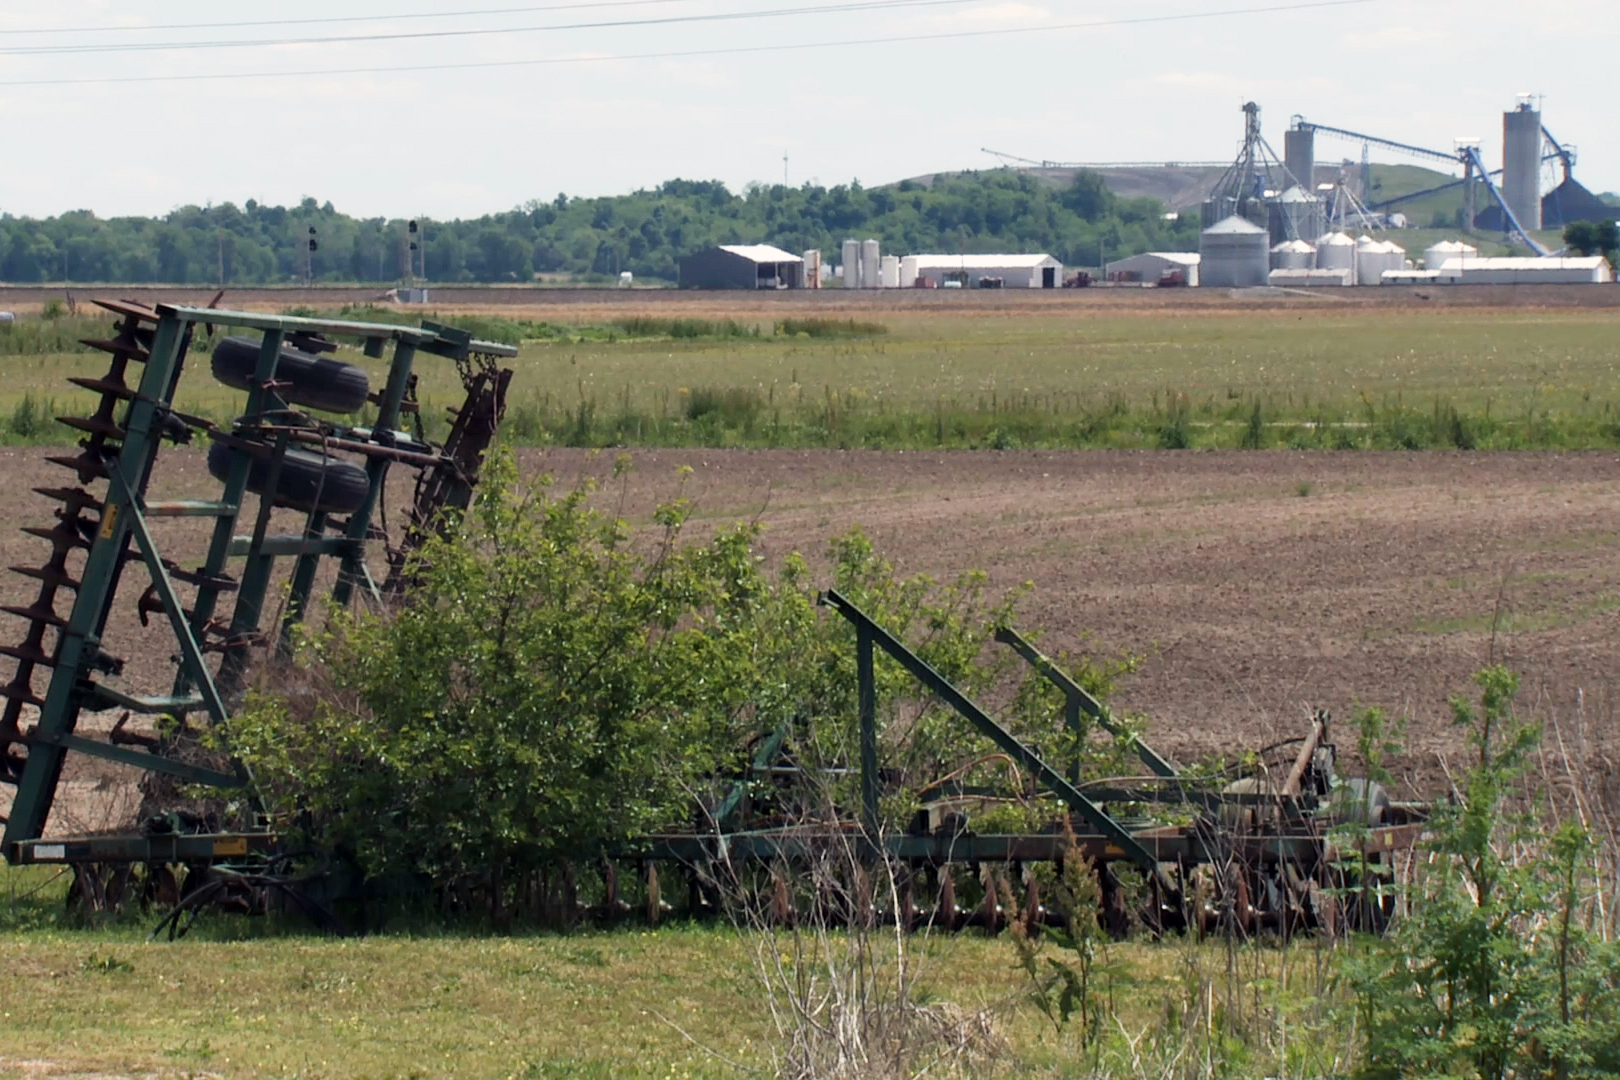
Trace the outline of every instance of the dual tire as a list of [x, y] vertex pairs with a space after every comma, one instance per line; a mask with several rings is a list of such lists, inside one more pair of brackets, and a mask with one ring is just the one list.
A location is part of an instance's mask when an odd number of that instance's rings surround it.
[[[290, 448], [284, 454], [274, 496], [274, 505], [307, 513], [345, 514], [357, 511], [366, 499], [370, 479], [362, 468], [346, 460]], [[251, 461], [247, 483], [248, 491], [264, 496], [273, 462], [270, 458], [254, 457]], [[231, 448], [223, 442], [216, 442], [210, 449], [207, 462], [210, 475], [224, 482], [230, 470]]]
[[[283, 345], [276, 369], [277, 394], [288, 403], [322, 411], [344, 414], [358, 411], [369, 397], [369, 379], [363, 368]], [[212, 375], [223, 384], [241, 390], [252, 389], [261, 347], [259, 341], [245, 337], [226, 337], [216, 345], [211, 358]]]

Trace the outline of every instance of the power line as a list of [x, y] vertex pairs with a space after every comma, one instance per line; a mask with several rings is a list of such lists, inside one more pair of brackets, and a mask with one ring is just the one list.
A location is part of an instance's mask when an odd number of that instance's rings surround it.
[[803, 7], [623, 20], [484, 29], [443, 30], [296, 38], [175, 42], [49, 46], [21, 46], [0, 48], [0, 56], [61, 55], [93, 53], [144, 52], [257, 47], [458, 38], [526, 33], [750, 20], [769, 18], [898, 8], [961, 5], [975, 0], [856, 0], [845, 3]]
[[120, 33], [183, 30], [350, 23], [469, 17], [539, 12], [546, 11], [621, 7], [694, 2], [694, 0], [595, 0], [595, 2], [437, 12], [401, 13], [378, 15], [262, 20], [250, 21], [112, 26], [0, 29], [0, 36], [93, 33]]
[[[1280, 13], [1371, 4], [1380, 0], [1315, 0], [1304, 2], [1171, 15], [1102, 20], [1038, 26], [786, 44], [596, 56], [553, 57], [511, 61], [488, 61], [411, 65], [408, 72], [506, 68], [753, 54], [883, 44], [896, 44], [965, 39], [1216, 19], [1247, 15]], [[298, 78], [381, 73], [400, 74], [399, 64], [377, 66], [291, 71], [276, 71], [91, 78], [0, 80], [0, 87], [117, 84], [251, 79], [256, 78]]]

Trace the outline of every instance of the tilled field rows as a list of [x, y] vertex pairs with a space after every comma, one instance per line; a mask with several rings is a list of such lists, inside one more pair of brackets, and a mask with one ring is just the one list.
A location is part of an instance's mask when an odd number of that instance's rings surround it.
[[[1435, 793], [1463, 747], [1449, 724], [1448, 694], [1467, 689], [1471, 673], [1494, 657], [1523, 673], [1525, 703], [1553, 722], [1572, 754], [1606, 781], [1617, 746], [1616, 641], [1620, 639], [1620, 454], [1137, 453], [737, 451], [640, 451], [628, 481], [607, 486], [608, 504], [639, 524], [677, 491], [676, 467], [693, 467], [683, 493], [697, 502], [698, 529], [760, 516], [772, 558], [796, 549], [818, 559], [832, 536], [861, 524], [902, 570], [944, 577], [982, 567], [998, 589], [1033, 581], [1019, 625], [1042, 632], [1047, 647], [1142, 654], [1141, 671], [1124, 684], [1115, 705], [1149, 714], [1154, 742], [1181, 759], [1234, 752], [1299, 732], [1314, 706], [1347, 719], [1359, 705], [1379, 705], [1410, 717], [1405, 753], [1395, 766], [1409, 789]], [[0, 460], [12, 480], [0, 493], [4, 565], [38, 563], [44, 545], [13, 530], [47, 520], [51, 506], [28, 489], [63, 479], [34, 449], [6, 449]], [[118, 768], [80, 760], [68, 770], [69, 791], [52, 830], [115, 826], [134, 804], [130, 777]], [[131, 672], [163, 689], [172, 648], [161, 633], [142, 634], [134, 614], [136, 588], [119, 600], [107, 646], [131, 660]], [[612, 456], [554, 449], [519, 453], [526, 473], [552, 472], [562, 482], [612, 472]], [[159, 470], [163, 496], [209, 491], [199, 454], [167, 454]], [[26, 602], [27, 581], [10, 573], [0, 578], [6, 603]], [[170, 534], [182, 565], [202, 546], [202, 536]], [[88, 728], [111, 724], [111, 716], [86, 719]], [[1353, 745], [1354, 733], [1340, 726], [1340, 744]]]

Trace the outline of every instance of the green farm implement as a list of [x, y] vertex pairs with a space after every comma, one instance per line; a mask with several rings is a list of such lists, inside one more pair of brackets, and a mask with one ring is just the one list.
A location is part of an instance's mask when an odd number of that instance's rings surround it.
[[[85, 343], [112, 357], [105, 375], [70, 380], [99, 398], [93, 413], [60, 421], [83, 435], [75, 455], [49, 458], [72, 473], [77, 485], [35, 489], [57, 506], [53, 522], [23, 530], [50, 545], [43, 564], [12, 568], [38, 587], [31, 603], [3, 608], [25, 624], [21, 640], [0, 650], [15, 663], [14, 676], [0, 690], [0, 786], [12, 788], [2, 853], [12, 863], [64, 863], [74, 867], [74, 899], [92, 908], [116, 906], [133, 886], [162, 898], [180, 888], [172, 869], [272, 857], [277, 839], [252, 823], [225, 833], [206, 815], [170, 813], [131, 835], [45, 836], [67, 760], [77, 755], [130, 766], [175, 782], [242, 792], [251, 818], [251, 777], [224, 752], [199, 752], [200, 734], [225, 722], [255, 650], [282, 645], [309, 608], [322, 565], [331, 564], [330, 604], [382, 603], [386, 591], [400, 586], [407, 554], [448, 510], [468, 505], [483, 456], [501, 421], [510, 371], [496, 365], [517, 350], [430, 322], [419, 327], [273, 316], [241, 311], [104, 301], [117, 320], [111, 337]], [[212, 376], [246, 393], [246, 407], [235, 423], [221, 425], [176, 409], [177, 391], [195, 346], [206, 335], [213, 339]], [[168, 634], [174, 651], [166, 686], [134, 686], [109, 625], [118, 601], [133, 602], [147, 635]], [[424, 437], [413, 366], [423, 357], [458, 366], [467, 396], [439, 444]], [[158, 499], [149, 493], [163, 445], [206, 442], [214, 487], [194, 499]], [[387, 481], [400, 468], [416, 473], [415, 492], [404, 528], [391, 537], [378, 523]], [[177, 518], [201, 519], [207, 535], [202, 551], [183, 556], [159, 541], [160, 522]], [[341, 342], [358, 344], [369, 358], [388, 361], [382, 385], [374, 391], [364, 368], [334, 356]], [[101, 738], [80, 731], [81, 716], [115, 710], [124, 716]], [[380, 584], [366, 560], [367, 545], [387, 548], [387, 573]], [[277, 627], [266, 626], [274, 584], [286, 589]], [[158, 717], [153, 733], [128, 729], [130, 716]], [[330, 418], [356, 413], [367, 416], [364, 425]], [[151, 871], [135, 884], [136, 867]]]
[[[252, 778], [209, 733], [227, 720], [255, 657], [284, 649], [322, 587], [333, 610], [358, 601], [379, 606], [409, 585], [409, 553], [448, 511], [466, 507], [502, 415], [514, 350], [432, 322], [415, 327], [105, 302], [118, 321], [112, 337], [88, 343], [113, 357], [104, 376], [72, 380], [100, 397], [93, 414], [62, 420], [83, 435], [77, 454], [50, 458], [74, 474], [78, 486], [36, 489], [57, 506], [53, 523], [25, 530], [50, 545], [43, 564], [13, 568], [38, 588], [31, 603], [3, 608], [25, 623], [20, 643], [0, 648], [16, 672], [0, 690], [0, 784], [13, 789], [2, 849], [8, 862], [72, 867], [72, 901], [94, 911], [141, 900], [169, 907], [171, 932], [209, 904], [249, 911], [300, 910], [335, 928], [330, 900], [388, 894], [312, 853], [294, 852], [256, 809]], [[1328, 718], [1319, 712], [1299, 736], [1254, 755], [1240, 772], [1187, 770], [1129, 733], [1096, 698], [1012, 628], [997, 634], [1063, 702], [1051, 725], [1077, 747], [1095, 730], [1124, 741], [1138, 763], [1130, 775], [1087, 780], [1080, 767], [1022, 739], [843, 595], [829, 590], [821, 603], [854, 631], [858, 744], [841, 761], [813, 765], [798, 718], [769, 718], [743, 774], [722, 778], [685, 827], [637, 838], [590, 866], [560, 865], [541, 873], [529, 895], [564, 921], [710, 913], [739, 887], [774, 894], [773, 917], [791, 919], [819, 902], [786, 884], [827, 851], [849, 852], [855, 878], [881, 862], [896, 885], [842, 908], [842, 918], [953, 928], [1063, 919], [1041, 901], [1042, 868], [1081, 859], [1096, 877], [1103, 922], [1120, 933], [1133, 918], [1157, 931], [1379, 930], [1393, 914], [1395, 861], [1423, 832], [1423, 808], [1392, 802], [1377, 783], [1337, 777]], [[1002, 760], [1023, 786], [971, 787], [960, 774], [918, 781], [885, 762], [876, 665], [894, 664], [959, 721], [965, 752]], [[142, 769], [152, 801], [138, 832], [46, 831], [68, 761], [78, 755]], [[246, 394], [242, 416], [224, 426], [174, 407], [188, 355], [203, 333], [211, 340], [211, 375]], [[467, 396], [441, 442], [426, 439], [415, 391], [418, 358], [456, 364]], [[150, 494], [161, 447], [206, 440], [214, 489], [187, 500]], [[120, 599], [174, 652], [161, 686], [135, 685], [112, 616]], [[407, 521], [386, 528], [385, 486], [403, 468], [416, 477]], [[183, 559], [156, 523], [179, 517], [201, 522], [199, 552]], [[1020, 799], [1046, 817], [1009, 833], [985, 809]], [[347, 341], [387, 365], [380, 388], [336, 351]], [[838, 793], [827, 813], [803, 814], [811, 789]], [[382, 549], [387, 573], [373, 576], [366, 552]], [[897, 804], [911, 808], [903, 827], [884, 817]], [[223, 793], [200, 803], [177, 785]], [[122, 717], [81, 731], [82, 716]], [[364, 424], [333, 420], [361, 412]]]

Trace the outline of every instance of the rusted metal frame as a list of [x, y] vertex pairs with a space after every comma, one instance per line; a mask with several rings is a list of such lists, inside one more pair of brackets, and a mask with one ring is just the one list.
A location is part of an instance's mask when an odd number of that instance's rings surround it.
[[1298, 798], [1305, 773], [1326, 732], [1326, 725], [1320, 714], [1313, 718], [1311, 732], [1306, 738], [1279, 792], [1281, 797], [1288, 800], [1293, 800]]
[[[1067, 707], [1066, 715], [1071, 729], [1077, 737], [1084, 735], [1078, 716], [1084, 712], [1112, 734], [1131, 737], [1136, 755], [1151, 772], [1162, 777], [1176, 777], [1181, 772], [1175, 764], [1156, 751], [1143, 740], [1115, 721], [1106, 707], [1012, 627], [1001, 627], [995, 631], [995, 640], [1010, 647], [1038, 673], [1064, 693]], [[1070, 777], [1074, 782], [1078, 781], [1078, 760]]]
[[[1065, 777], [908, 648], [833, 589], [820, 596], [821, 603], [834, 609], [857, 628], [858, 638], [863, 627], [870, 636], [872, 644], [880, 648], [1024, 768], [1031, 770], [1062, 800], [1146, 872], [1157, 875], [1160, 858], [1103, 808], [1074, 787]], [[870, 774], [874, 784], [877, 779], [874, 767]]]

